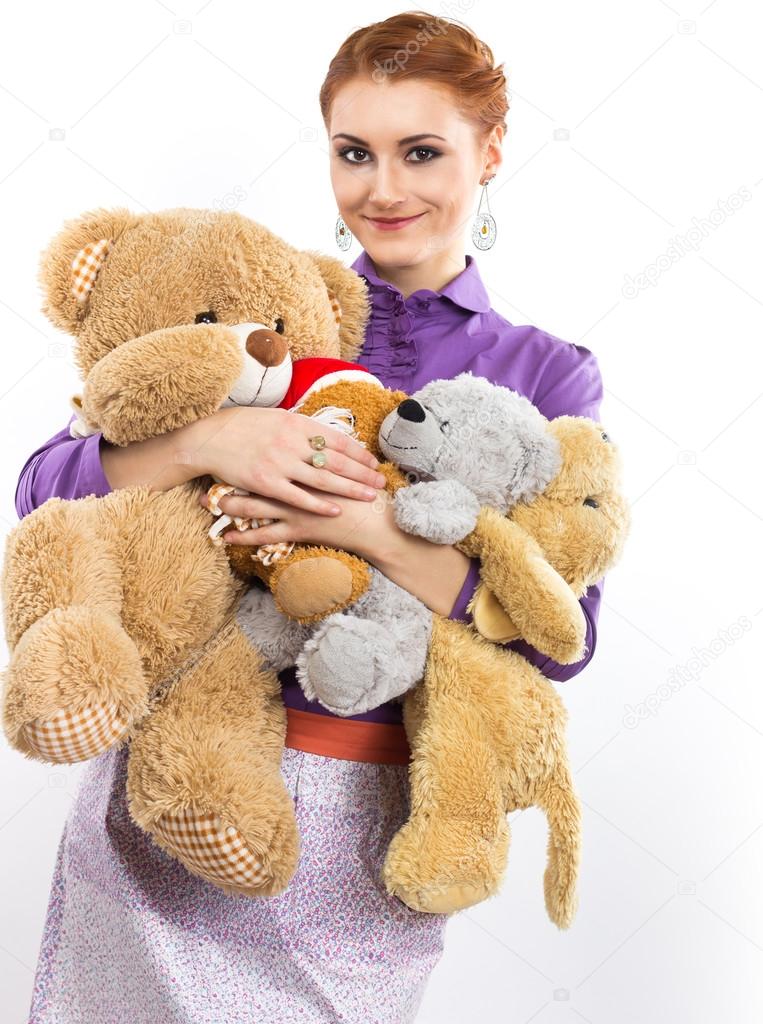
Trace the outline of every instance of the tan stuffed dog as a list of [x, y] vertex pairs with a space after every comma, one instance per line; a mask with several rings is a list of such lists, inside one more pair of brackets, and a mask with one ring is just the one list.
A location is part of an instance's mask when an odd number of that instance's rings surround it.
[[[209, 543], [209, 514], [197, 500], [210, 477], [162, 493], [138, 486], [70, 502], [53, 498], [24, 518], [7, 539], [3, 585], [5, 631], [12, 659], [3, 679], [3, 726], [11, 744], [26, 755], [50, 762], [82, 761], [129, 739], [128, 799], [133, 819], [193, 872], [233, 893], [269, 895], [284, 889], [297, 866], [299, 845], [292, 803], [279, 773], [286, 723], [278, 681], [240, 629], [234, 614], [246, 585], [228, 559], [242, 550]], [[353, 357], [362, 340], [369, 305], [362, 279], [331, 257], [297, 250], [240, 214], [184, 209], [141, 215], [119, 210], [95, 210], [67, 223], [43, 255], [40, 270], [45, 312], [55, 325], [73, 336], [76, 359], [85, 380], [79, 429], [102, 429], [105, 439], [121, 445], [179, 427], [228, 404], [278, 403], [286, 390], [290, 360], [306, 356]]]
[[[577, 904], [576, 882], [580, 852], [580, 810], [566, 754], [565, 735], [567, 711], [550, 681], [517, 652], [500, 649], [476, 635], [466, 625], [435, 617], [424, 684], [406, 696], [404, 718], [412, 750], [410, 819], [391, 841], [383, 872], [388, 889], [417, 910], [450, 913], [496, 894], [505, 869], [509, 843], [506, 813], [536, 805], [543, 809], [549, 821], [548, 862], [544, 879], [545, 902], [550, 918], [561, 928], [570, 926]], [[559, 575], [578, 598], [619, 560], [630, 526], [630, 512], [620, 488], [620, 455], [600, 425], [581, 417], [561, 417], [548, 423], [563, 455], [559, 472], [543, 492], [527, 503], [519, 502], [506, 517], [483, 507], [475, 530], [459, 547], [481, 559], [481, 583], [472, 602], [474, 626], [493, 640], [510, 640], [531, 632], [533, 644], [562, 664], [579, 660], [584, 651], [573, 651], [575, 633], [559, 599]]]

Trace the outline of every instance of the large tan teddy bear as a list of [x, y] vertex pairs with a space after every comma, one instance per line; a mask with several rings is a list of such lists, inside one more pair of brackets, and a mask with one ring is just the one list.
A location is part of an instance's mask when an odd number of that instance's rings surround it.
[[[278, 680], [240, 629], [235, 615], [248, 581], [230, 565], [242, 549], [209, 543], [209, 514], [197, 500], [212, 481], [207, 477], [162, 493], [139, 486], [74, 501], [51, 499], [23, 519], [7, 538], [3, 584], [4, 623], [11, 659], [3, 680], [3, 725], [10, 744], [28, 756], [51, 762], [72, 762], [95, 756], [129, 739], [128, 798], [133, 819], [191, 871], [233, 893], [269, 895], [284, 889], [297, 867], [299, 847], [293, 804], [279, 774], [286, 724]], [[287, 389], [292, 358], [354, 356], [362, 340], [369, 307], [364, 282], [335, 258], [294, 249], [260, 225], [238, 214], [179, 209], [146, 215], [119, 210], [95, 210], [67, 223], [43, 255], [39, 273], [49, 320], [74, 337], [74, 354], [86, 383], [80, 408], [83, 424], [102, 428], [105, 438], [119, 445], [155, 435], [210, 414], [224, 404], [278, 404]], [[351, 565], [352, 556], [337, 552], [334, 559]], [[247, 571], [258, 568], [247, 553]]]

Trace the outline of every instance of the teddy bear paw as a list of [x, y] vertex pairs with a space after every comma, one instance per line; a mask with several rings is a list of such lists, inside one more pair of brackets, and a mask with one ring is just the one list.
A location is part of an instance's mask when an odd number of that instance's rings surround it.
[[95, 702], [75, 712], [68, 709], [62, 709], [50, 717], [36, 719], [24, 725], [24, 733], [28, 746], [40, 760], [52, 763], [75, 763], [98, 756], [118, 742], [126, 733], [130, 724], [115, 705]]
[[30, 756], [52, 763], [74, 763], [98, 756], [126, 737], [130, 729], [146, 713], [148, 685], [137, 646], [115, 615], [97, 608], [76, 605], [51, 610], [26, 630], [14, 650], [6, 673], [3, 724], [13, 746]]
[[198, 812], [191, 807], [176, 815], [165, 814], [155, 823], [154, 832], [186, 866], [189, 870], [210, 882], [232, 891], [247, 894], [261, 893], [274, 883], [274, 879], [263, 858], [258, 856], [250, 849], [240, 831], [234, 825], [225, 825], [216, 812]]

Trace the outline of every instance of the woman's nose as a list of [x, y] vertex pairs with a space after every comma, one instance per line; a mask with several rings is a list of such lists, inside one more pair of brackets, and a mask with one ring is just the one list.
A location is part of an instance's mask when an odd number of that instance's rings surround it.
[[280, 365], [283, 361], [288, 351], [288, 343], [282, 335], [270, 329], [261, 328], [251, 332], [247, 337], [245, 347], [248, 354], [264, 367], [272, 367]]

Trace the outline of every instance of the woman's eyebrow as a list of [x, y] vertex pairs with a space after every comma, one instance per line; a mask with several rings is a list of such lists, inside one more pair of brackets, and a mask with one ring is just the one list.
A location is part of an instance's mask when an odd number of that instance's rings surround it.
[[[433, 133], [421, 133], [398, 140], [398, 146], [400, 146], [423, 140], [427, 138], [435, 138], [444, 141], [448, 141], [443, 137]], [[340, 138], [344, 138], [352, 142], [365, 147], [371, 146], [370, 144], [356, 136], [345, 133], [338, 133], [333, 136], [332, 140]]]

